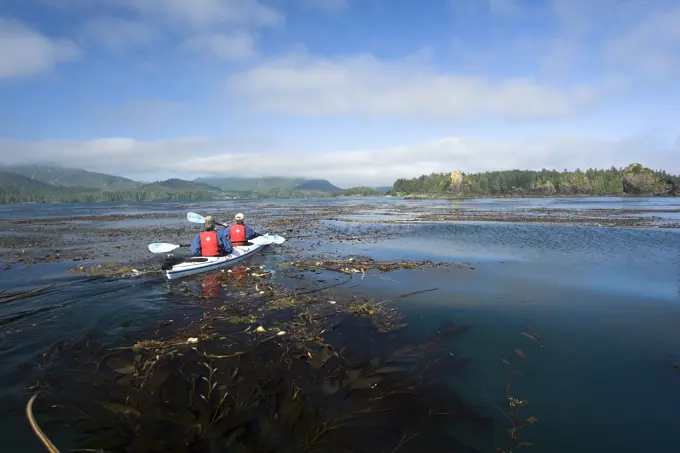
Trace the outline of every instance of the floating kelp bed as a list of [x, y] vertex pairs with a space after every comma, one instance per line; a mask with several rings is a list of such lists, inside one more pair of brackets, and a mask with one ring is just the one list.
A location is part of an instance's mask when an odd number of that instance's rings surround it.
[[69, 269], [69, 272], [74, 273], [81, 273], [93, 275], [108, 276], [130, 276], [139, 274], [141, 271], [129, 265], [123, 265], [115, 263], [108, 263], [104, 264], [97, 264], [87, 267], [82, 265]]
[[[241, 299], [226, 298], [223, 292], [210, 298], [220, 306], [206, 313], [202, 320], [155, 338], [126, 340], [121, 348], [106, 348], [91, 338], [46, 356], [52, 359], [37, 387], [47, 393], [37, 400], [34, 409], [44, 432], [54, 439], [66, 429], [81, 440], [70, 447], [110, 452], [338, 452], [475, 451], [475, 440], [491, 438], [492, 421], [462, 401], [451, 385], [451, 377], [464, 370], [469, 361], [452, 352], [452, 341], [467, 330], [448, 321], [419, 344], [407, 344], [399, 331], [406, 325], [398, 312], [374, 301], [355, 297], [331, 300], [325, 297], [300, 296], [262, 280], [264, 272], [257, 270], [247, 273], [217, 273], [211, 285], [243, 288]], [[188, 284], [183, 287], [187, 298], [193, 298]]]
[[0, 291], [0, 304], [7, 303], [37, 295], [54, 286], [54, 284], [51, 284], [32, 290], [15, 293], [9, 292], [4, 292]]
[[434, 262], [429, 260], [421, 261], [394, 261], [390, 260], [380, 261], [367, 257], [360, 256], [344, 259], [330, 259], [306, 260], [294, 261], [281, 264], [282, 267], [292, 267], [306, 269], [320, 269], [348, 274], [365, 274], [371, 270], [376, 270], [382, 272], [389, 272], [401, 269], [412, 269], [417, 268], [430, 269], [436, 267], [462, 267], [463, 263], [439, 262]]

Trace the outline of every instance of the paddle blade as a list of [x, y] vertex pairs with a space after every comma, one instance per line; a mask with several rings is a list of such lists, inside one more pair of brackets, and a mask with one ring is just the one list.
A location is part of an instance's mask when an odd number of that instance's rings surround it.
[[268, 234], [264, 234], [253, 239], [249, 242], [256, 244], [271, 244], [273, 243], [278, 244], [282, 244], [286, 240], [283, 236], [274, 235], [272, 236]]
[[272, 237], [266, 235], [262, 235], [252, 239], [248, 242], [250, 242], [257, 245], [267, 245], [273, 243], [274, 241]]
[[205, 217], [199, 214], [192, 212], [188, 212], [186, 216], [187, 220], [193, 223], [205, 223]]
[[152, 243], [148, 245], [148, 248], [151, 253], [167, 253], [172, 251], [180, 247], [180, 245], [171, 244], [167, 243]]

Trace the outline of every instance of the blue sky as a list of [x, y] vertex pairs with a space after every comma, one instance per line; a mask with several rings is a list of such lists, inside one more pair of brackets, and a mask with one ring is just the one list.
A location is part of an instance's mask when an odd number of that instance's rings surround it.
[[511, 168], [576, 168], [622, 166], [634, 161], [680, 173], [680, 2], [667, 0], [260, 0], [0, 0], [0, 161], [8, 163], [49, 161], [146, 180], [207, 175], [292, 176], [323, 177], [338, 185], [390, 185], [396, 178], [457, 169], [467, 172]]

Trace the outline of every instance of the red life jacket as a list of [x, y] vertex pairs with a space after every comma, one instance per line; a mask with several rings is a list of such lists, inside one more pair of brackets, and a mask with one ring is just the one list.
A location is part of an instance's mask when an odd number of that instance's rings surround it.
[[217, 231], [205, 231], [200, 233], [200, 238], [201, 252], [202, 256], [218, 256], [219, 254], [217, 235]]
[[233, 246], [239, 246], [247, 244], [246, 238], [245, 231], [245, 225], [235, 224], [230, 227], [230, 240]]

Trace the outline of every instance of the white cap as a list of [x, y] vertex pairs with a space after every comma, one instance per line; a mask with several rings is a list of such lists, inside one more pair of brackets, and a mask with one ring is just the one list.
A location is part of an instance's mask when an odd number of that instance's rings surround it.
[[243, 213], [237, 213], [235, 216], [235, 220], [244, 220], [244, 216], [245, 217]]

